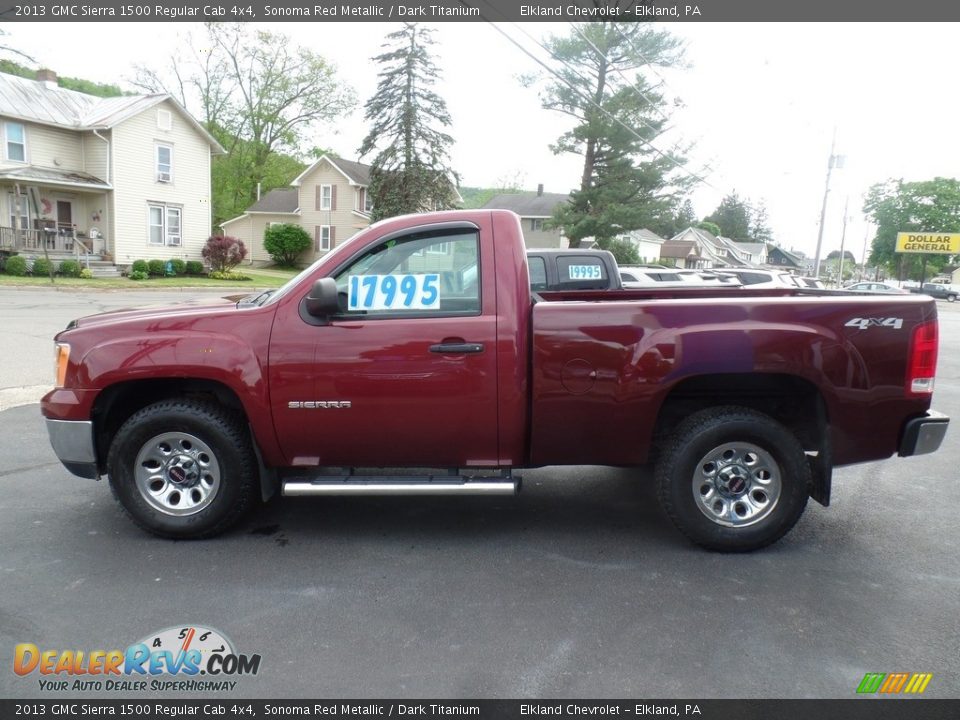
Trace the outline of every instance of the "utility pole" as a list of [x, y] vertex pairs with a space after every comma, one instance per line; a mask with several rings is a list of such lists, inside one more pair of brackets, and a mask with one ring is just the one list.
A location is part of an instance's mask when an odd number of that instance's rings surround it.
[[846, 234], [849, 197], [848, 195], [845, 201], [843, 219], [842, 232], [840, 250], [840, 255], [838, 276], [838, 287], [843, 287], [843, 276], [844, 254], [845, 236]]
[[827, 206], [830, 189], [830, 183], [832, 171], [834, 167], [842, 169], [844, 160], [843, 156], [835, 155], [836, 126], [834, 127], [828, 164], [823, 202], [821, 212], [817, 243], [814, 264], [814, 277], [819, 278], [821, 252]]
[[869, 235], [869, 227], [865, 231], [862, 255], [862, 263], [861, 268], [862, 268], [859, 279], [862, 280], [866, 279], [867, 263], [867, 246]]

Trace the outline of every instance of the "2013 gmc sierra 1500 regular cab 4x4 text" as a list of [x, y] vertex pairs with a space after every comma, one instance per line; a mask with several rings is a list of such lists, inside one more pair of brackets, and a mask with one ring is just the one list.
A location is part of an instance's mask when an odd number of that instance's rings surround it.
[[[363, 494], [513, 494], [518, 488], [514, 468], [550, 465], [654, 466], [659, 499], [668, 516], [693, 542], [718, 551], [758, 549], [782, 537], [799, 519], [809, 496], [828, 505], [834, 466], [935, 451], [947, 430], [948, 418], [930, 411], [938, 344], [936, 304], [923, 296], [856, 296], [818, 291], [711, 287], [531, 293], [519, 218], [508, 211], [447, 211], [395, 218], [373, 225], [325, 256], [278, 291], [241, 301], [122, 311], [81, 318], [56, 337], [57, 386], [41, 400], [52, 444], [68, 471], [90, 479], [106, 474], [119, 503], [139, 526], [164, 537], [191, 538], [220, 534], [259, 500], [279, 490], [286, 495]], [[396, 468], [441, 468], [419, 477], [398, 473]], [[354, 468], [385, 468], [381, 473], [361, 475]]]

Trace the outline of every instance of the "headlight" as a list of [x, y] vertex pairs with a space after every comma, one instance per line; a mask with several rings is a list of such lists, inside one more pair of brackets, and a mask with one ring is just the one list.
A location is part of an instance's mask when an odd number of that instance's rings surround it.
[[70, 345], [65, 343], [56, 343], [55, 348], [55, 361], [56, 387], [60, 388], [65, 386], [65, 378], [70, 352]]

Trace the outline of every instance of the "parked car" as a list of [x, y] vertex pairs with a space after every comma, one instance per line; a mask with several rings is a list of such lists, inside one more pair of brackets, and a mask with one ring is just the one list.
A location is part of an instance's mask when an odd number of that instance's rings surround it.
[[[74, 319], [55, 339], [56, 386], [40, 400], [52, 447], [69, 472], [92, 480], [108, 474], [110, 488], [131, 519], [150, 533], [178, 539], [209, 537], [224, 531], [269, 496], [398, 495], [513, 495], [521, 486], [514, 469], [550, 465], [653, 466], [658, 497], [667, 516], [690, 540], [717, 551], [749, 551], [777, 542], [800, 519], [809, 497], [829, 506], [833, 467], [934, 452], [942, 442], [950, 419], [931, 410], [938, 346], [937, 306], [930, 297], [800, 297], [804, 291], [709, 287], [631, 298], [627, 292], [565, 290], [532, 296], [519, 216], [505, 210], [475, 210], [400, 216], [370, 226], [336, 248], [257, 304], [232, 301], [125, 310]], [[437, 469], [397, 475], [396, 467]], [[475, 281], [462, 281], [472, 266]]]
[[748, 269], [729, 268], [721, 271], [723, 275], [734, 277], [744, 286], [752, 289], [773, 288], [795, 288], [799, 285], [793, 280], [794, 276], [786, 272], [768, 270], [752, 268]]
[[620, 266], [620, 275], [624, 289], [642, 289], [660, 287], [688, 287], [693, 283], [683, 279], [679, 273], [674, 269], [633, 266]]
[[948, 285], [933, 283], [924, 283], [920, 288], [910, 288], [908, 292], [927, 295], [937, 299], [944, 299], [951, 303], [956, 301], [958, 296], [958, 292]]
[[826, 289], [825, 283], [817, 278], [792, 276], [796, 285], [802, 288], [817, 289]]
[[849, 284], [842, 289], [852, 292], [869, 293], [894, 294], [909, 294], [908, 290], [901, 289], [889, 284], [875, 281], [861, 282]]

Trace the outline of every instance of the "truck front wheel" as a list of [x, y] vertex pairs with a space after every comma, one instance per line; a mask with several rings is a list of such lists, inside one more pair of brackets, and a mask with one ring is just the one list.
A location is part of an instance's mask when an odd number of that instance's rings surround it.
[[257, 465], [249, 435], [240, 416], [216, 404], [190, 400], [165, 400], [146, 407], [133, 414], [120, 428], [110, 447], [107, 463], [110, 486], [117, 501], [136, 524], [153, 534], [176, 539], [209, 537], [220, 533], [236, 522], [255, 503], [257, 488]]
[[679, 530], [694, 542], [708, 549], [726, 552], [742, 552], [756, 550], [777, 541], [791, 529], [804, 511], [812, 480], [809, 465], [801, 445], [789, 430], [769, 416], [746, 408], [720, 407], [697, 412], [686, 419], [673, 431], [656, 467], [655, 476], [661, 506]]

